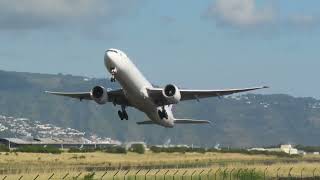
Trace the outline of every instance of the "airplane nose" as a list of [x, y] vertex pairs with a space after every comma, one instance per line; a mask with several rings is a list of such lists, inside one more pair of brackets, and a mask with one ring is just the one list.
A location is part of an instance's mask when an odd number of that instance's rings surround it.
[[111, 53], [108, 51], [106, 51], [105, 54], [105, 61], [109, 61], [111, 58]]
[[106, 67], [111, 68], [109, 67], [114, 66], [114, 57], [113, 52], [107, 51], [106, 50], [104, 59]]
[[118, 55], [121, 55], [119, 50], [113, 49], [109, 49], [105, 52], [105, 56], [104, 58], [105, 64], [108, 70], [110, 70], [116, 67], [122, 66], [121, 65], [121, 61], [118, 61], [122, 58]]

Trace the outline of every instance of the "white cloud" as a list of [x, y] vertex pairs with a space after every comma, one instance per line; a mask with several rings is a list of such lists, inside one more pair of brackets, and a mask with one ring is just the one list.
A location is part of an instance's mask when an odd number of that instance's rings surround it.
[[273, 21], [274, 17], [274, 13], [272, 8], [266, 7], [258, 8], [255, 0], [216, 0], [209, 8], [205, 15], [213, 17], [220, 23], [226, 24], [228, 25], [244, 27], [249, 26], [255, 26], [260, 24], [269, 23]]
[[122, 14], [126, 14], [129, 8], [135, 7], [131, 5], [136, 1], [114, 0], [0, 0], [0, 29], [19, 29], [38, 28], [50, 26], [64, 26], [70, 24], [83, 24], [95, 22], [102, 19], [106, 21]]
[[280, 13], [286, 7], [275, 6], [277, 5], [276, 1], [267, 1], [267, 0], [262, 3], [258, 4], [256, 0], [214, 0], [205, 13], [205, 17], [210, 17], [208, 18], [213, 19], [216, 24], [224, 26], [228, 26], [234, 28], [246, 29], [251, 28], [258, 28], [263, 27], [268, 30], [273, 29], [289, 28], [296, 29], [306, 29], [310, 28], [319, 27], [320, 21], [320, 17], [316, 15], [308, 15], [303, 13], [297, 14], [297, 12], [292, 12]]
[[3, 10], [10, 11], [11, 13], [20, 14], [30, 14], [38, 16], [40, 15], [45, 17], [56, 16], [77, 16], [85, 14], [89, 11], [94, 4], [94, 1], [82, 0], [76, 0], [78, 1], [70, 0], [16, 0], [3, 0], [0, 2], [1, 6], [2, 11]]

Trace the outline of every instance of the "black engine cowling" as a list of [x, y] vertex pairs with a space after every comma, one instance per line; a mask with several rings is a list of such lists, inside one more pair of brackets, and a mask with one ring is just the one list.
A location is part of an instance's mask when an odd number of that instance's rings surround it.
[[96, 103], [101, 104], [106, 104], [108, 101], [108, 93], [106, 89], [103, 87], [101, 86], [98, 86], [94, 87], [91, 91], [91, 97]]
[[180, 91], [177, 86], [176, 86], [172, 84], [168, 84], [170, 85], [166, 85], [162, 93], [163, 93], [163, 95], [167, 100], [170, 103], [175, 104], [179, 103], [181, 99], [181, 95]]

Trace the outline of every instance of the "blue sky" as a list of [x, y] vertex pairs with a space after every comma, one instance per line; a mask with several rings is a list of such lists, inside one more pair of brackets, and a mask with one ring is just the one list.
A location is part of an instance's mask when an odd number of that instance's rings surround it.
[[103, 57], [105, 49], [116, 48], [123, 50], [137, 65], [151, 82], [162, 85], [173, 82], [180, 86], [191, 88], [222, 88], [245, 87], [259, 85], [268, 85], [273, 87], [260, 93], [285, 93], [296, 96], [309, 96], [320, 98], [320, 83], [316, 82], [319, 75], [320, 10], [319, 12], [320, 1], [316, 0], [303, 1], [299, 0], [229, 0], [175, 1], [165, 0], [161, 1], [133, 0], [34, 0], [27, 1], [11, 0], [0, 0], [0, 58], [0, 69], [13, 71], [36, 72], [55, 74], [59, 73], [81, 75], [93, 77], [109, 77], [103, 65]]

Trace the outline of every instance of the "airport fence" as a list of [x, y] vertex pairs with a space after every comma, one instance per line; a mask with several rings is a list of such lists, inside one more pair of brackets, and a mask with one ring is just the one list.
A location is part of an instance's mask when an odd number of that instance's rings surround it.
[[273, 169], [267, 168], [263, 169], [249, 168], [242, 168], [238, 169], [234, 168], [225, 168], [209, 169], [211, 168], [199, 169], [138, 169], [122, 170], [124, 169], [106, 171], [88, 172], [65, 172], [29, 174], [22, 174], [0, 175], [0, 179], [5, 180], [17, 179], [18, 180], [88, 180], [272, 180], [290, 180], [300, 179], [309, 180], [320, 180], [320, 172], [317, 168], [311, 169], [302, 168], [297, 171], [293, 167], [282, 171], [281, 168]]

